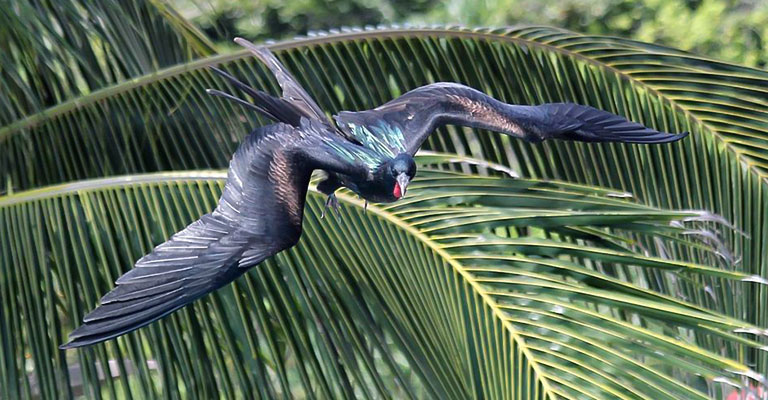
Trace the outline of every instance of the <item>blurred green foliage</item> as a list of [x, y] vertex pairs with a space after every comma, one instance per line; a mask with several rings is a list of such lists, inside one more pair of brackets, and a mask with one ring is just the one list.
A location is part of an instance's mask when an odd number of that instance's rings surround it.
[[253, 40], [282, 39], [304, 34], [314, 30], [324, 30], [346, 26], [356, 26], [375, 25], [407, 20], [413, 15], [423, 15], [435, 9], [438, 4], [437, 0], [295, 0], [289, 1], [277, 0], [166, 0], [185, 17], [195, 23], [214, 40], [224, 46], [230, 46], [231, 37], [240, 36]]
[[294, 0], [289, 2], [278, 0], [167, 0], [185, 16], [191, 19], [215, 40], [225, 46], [231, 37], [238, 35], [254, 40], [277, 39], [305, 34], [309, 31], [345, 26], [359, 26], [406, 22], [417, 24], [445, 24], [456, 23], [472, 26], [505, 26], [519, 24], [545, 24], [586, 33], [613, 35], [675, 47], [714, 58], [762, 68], [768, 63], [768, 47], [764, 38], [768, 37], [768, 1], [762, 0], [453, 0], [442, 2], [434, 0]]

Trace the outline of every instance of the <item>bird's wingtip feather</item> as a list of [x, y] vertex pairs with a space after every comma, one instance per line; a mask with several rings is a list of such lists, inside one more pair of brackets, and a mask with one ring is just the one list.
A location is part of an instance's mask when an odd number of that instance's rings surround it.
[[651, 144], [656, 143], [660, 144], [669, 143], [675, 142], [683, 139], [689, 135], [689, 132], [685, 131], [677, 134], [671, 133], [661, 132], [655, 136], [663, 136], [659, 140], [655, 140], [650, 142]]
[[67, 350], [79, 347], [76, 344], [71, 341], [68, 342], [63, 344], [58, 347], [61, 350]]
[[678, 141], [688, 136], [688, 132], [672, 133], [659, 131], [630, 120], [625, 117], [592, 107], [571, 103], [553, 103], [536, 106], [537, 109], [544, 111], [545, 121], [541, 123], [553, 125], [555, 133], [552, 137], [570, 140], [593, 142], [616, 142], [650, 144], [660, 144]]
[[77, 348], [84, 346], [87, 343], [83, 343], [80, 339], [80, 332], [82, 332], [82, 326], [71, 332], [66, 343], [59, 345], [59, 350], [65, 350]]

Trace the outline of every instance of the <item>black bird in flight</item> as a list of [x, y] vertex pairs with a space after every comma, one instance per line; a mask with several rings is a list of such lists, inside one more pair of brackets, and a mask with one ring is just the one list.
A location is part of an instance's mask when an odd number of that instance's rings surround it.
[[233, 155], [224, 191], [215, 210], [203, 216], [137, 261], [135, 267], [117, 280], [116, 287], [102, 298], [99, 306], [84, 318], [84, 323], [70, 334], [70, 341], [60, 347], [65, 349], [84, 346], [108, 340], [140, 328], [227, 284], [267, 258], [296, 244], [301, 235], [304, 204], [312, 171], [320, 169], [328, 173], [317, 189], [329, 196], [325, 206], [338, 207], [334, 192], [344, 186], [370, 202], [393, 202], [403, 197], [416, 172], [413, 156], [430, 133], [442, 125], [451, 124], [487, 129], [532, 142], [555, 139], [595, 142], [664, 143], [678, 140], [687, 135], [658, 132], [616, 115], [587, 106], [565, 103], [531, 106], [505, 104], [469, 87], [455, 83], [434, 83], [413, 90], [375, 109], [357, 112], [344, 111], [335, 116], [334, 124], [270, 51], [238, 37], [236, 42], [249, 50], [271, 70], [282, 88], [282, 97], [278, 98], [245, 85], [224, 71], [212, 69], [253, 99], [252, 103], [217, 90], [207, 90], [210, 94], [225, 97], [275, 120], [274, 124], [258, 128], [246, 138]]

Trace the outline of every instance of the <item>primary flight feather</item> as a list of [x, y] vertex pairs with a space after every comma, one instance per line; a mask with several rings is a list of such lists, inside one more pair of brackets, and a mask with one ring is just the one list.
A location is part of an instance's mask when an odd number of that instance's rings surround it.
[[250, 102], [221, 91], [209, 89], [210, 94], [226, 98], [264, 115], [276, 123], [257, 129], [245, 138], [231, 160], [225, 187], [216, 209], [200, 218], [137, 261], [134, 268], [116, 280], [116, 287], [102, 298], [99, 306], [87, 315], [62, 348], [80, 347], [104, 341], [138, 329], [229, 283], [265, 259], [296, 244], [301, 235], [305, 199], [311, 174], [317, 169], [326, 171], [327, 177], [317, 188], [328, 196], [327, 206], [337, 206], [334, 192], [344, 186], [371, 202], [391, 202], [403, 197], [416, 172], [413, 156], [430, 133], [443, 124], [452, 124], [487, 129], [532, 142], [555, 139], [595, 142], [664, 143], [679, 140], [687, 135], [659, 132], [616, 115], [587, 106], [565, 103], [531, 106], [506, 104], [464, 85], [453, 83], [436, 83], [417, 88], [375, 109], [356, 112], [343, 111], [334, 117], [335, 125], [269, 50], [239, 38], [236, 42], [249, 50], [269, 68], [282, 88], [282, 97], [276, 97], [248, 86], [222, 70], [212, 69], [254, 101]]

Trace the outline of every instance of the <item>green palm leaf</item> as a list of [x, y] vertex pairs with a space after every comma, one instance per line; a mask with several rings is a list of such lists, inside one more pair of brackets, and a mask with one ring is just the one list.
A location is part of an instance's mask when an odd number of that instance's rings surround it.
[[126, 2], [114, 0], [94, 1], [73, 1], [9, 0], [3, 2], [0, 17], [0, 50], [4, 56], [0, 59], [0, 124], [5, 125], [64, 101], [75, 98], [101, 88], [166, 67], [214, 53], [212, 45], [197, 29], [160, 2], [144, 0]]
[[[671, 49], [620, 39], [579, 35], [555, 29], [536, 27], [494, 31], [447, 29], [397, 29], [345, 32], [285, 42], [272, 47], [327, 110], [371, 108], [413, 87], [439, 80], [464, 82], [510, 102], [575, 101], [623, 114], [661, 130], [692, 130], [693, 136], [678, 146], [648, 147], [611, 144], [593, 145], [554, 142], [534, 145], [469, 130], [446, 129], [428, 142], [432, 149], [473, 156], [506, 165], [523, 175], [612, 187], [633, 193], [645, 204], [674, 208], [703, 208], [724, 216], [747, 235], [726, 237], [751, 273], [766, 275], [765, 227], [760, 216], [764, 213], [766, 108], [761, 98], [768, 73], [709, 60]], [[259, 87], [276, 88], [270, 76], [244, 52], [202, 60], [170, 69], [68, 102], [0, 129], [0, 147], [7, 157], [0, 161], [0, 173], [7, 188], [21, 189], [103, 175], [197, 168], [223, 168], [240, 137], [232, 132], [245, 132], [254, 121], [241, 110], [202, 95], [203, 88], [224, 86], [204, 68], [219, 63]], [[765, 312], [741, 305], [737, 313], [749, 313], [752, 320], [765, 322]]]
[[[711, 276], [737, 281], [752, 278], [736, 271], [681, 262], [660, 254], [664, 248], [696, 243], [682, 235], [692, 226], [669, 226], [670, 221], [688, 220], [687, 225], [708, 224], [700, 212], [664, 211], [614, 197], [612, 191], [564, 183], [479, 176], [424, 170], [405, 202], [363, 210], [362, 202], [344, 194], [340, 218], [317, 219], [323, 199], [311, 194], [302, 245], [246, 275], [233, 286], [158, 324], [109, 344], [66, 354], [55, 347], [134, 259], [213, 206], [223, 183], [224, 172], [187, 172], [108, 178], [19, 193], [0, 200], [0, 246], [3, 250], [3, 331], [10, 342], [4, 360], [5, 398], [29, 395], [33, 389], [17, 363], [29, 352], [43, 395], [69, 392], [73, 373], [66, 367], [77, 362], [86, 394], [153, 395], [180, 387], [190, 395], [231, 397], [238, 393], [329, 397], [390, 394], [419, 398], [421, 389], [435, 397], [497, 396], [502, 397], [703, 398], [702, 390], [720, 390], [719, 382], [739, 383], [742, 377], [757, 375], [741, 363], [695, 345], [694, 334], [741, 350], [760, 345], [731, 332], [758, 328], [703, 307], [648, 289], [645, 271], [661, 271], [658, 276], [669, 281]], [[96, 365], [105, 365], [113, 359], [122, 379], [99, 384]], [[642, 246], [649, 230], [639, 228], [667, 227], [670, 238], [649, 247]], [[151, 360], [158, 364], [158, 372], [128, 373], [130, 366]], [[715, 260], [714, 248], [699, 246]], [[29, 282], [40, 282], [34, 294]]]
[[[575, 101], [619, 113], [658, 129], [693, 132], [687, 140], [671, 146], [588, 145], [556, 142], [532, 145], [485, 132], [447, 128], [431, 138], [428, 147], [456, 155], [427, 154], [419, 160], [439, 170], [421, 174], [404, 202], [363, 211], [361, 202], [344, 195], [341, 219], [318, 220], [321, 199], [311, 194], [305, 236], [298, 248], [276, 257], [227, 288], [161, 322], [113, 343], [67, 354], [56, 350], [64, 335], [137, 258], [216, 204], [222, 172], [179, 172], [224, 167], [243, 134], [261, 121], [231, 104], [202, 94], [204, 88], [225, 86], [204, 67], [219, 64], [257, 87], [277, 91], [271, 76], [243, 52], [212, 57], [154, 72], [156, 68], [212, 52], [205, 39], [161, 3], [151, 2], [130, 10], [106, 1], [86, 11], [141, 20], [144, 54], [136, 40], [98, 31], [113, 51], [154, 60], [143, 64], [111, 57], [92, 64], [109, 78], [84, 86], [77, 82], [85, 69], [60, 68], [34, 84], [27, 52], [43, 54], [43, 64], [69, 66], [85, 62], [74, 56], [67, 38], [47, 33], [64, 49], [57, 53], [20, 38], [13, 69], [1, 68], [5, 110], [0, 133], [0, 243], [0, 398], [75, 395], [81, 390], [88, 397], [231, 397], [246, 394], [261, 397], [369, 397], [692, 398], [723, 395], [728, 385], [741, 384], [767, 370], [758, 327], [766, 326], [764, 276], [768, 276], [765, 252], [766, 118], [764, 95], [766, 72], [717, 62], [659, 46], [538, 27], [497, 30], [470, 30], [455, 28], [350, 30], [279, 43], [271, 47], [328, 111], [374, 107], [416, 86], [439, 80], [463, 82], [509, 102]], [[56, 98], [42, 99], [31, 87], [57, 87]], [[35, 21], [72, 13], [65, 8], [42, 11]], [[172, 61], [151, 59], [158, 48], [168, 49]], [[125, 174], [141, 174], [75, 182], [54, 188], [45, 185]], [[111, 361], [116, 379], [102, 379]], [[499, 173], [532, 179], [498, 179]]]

